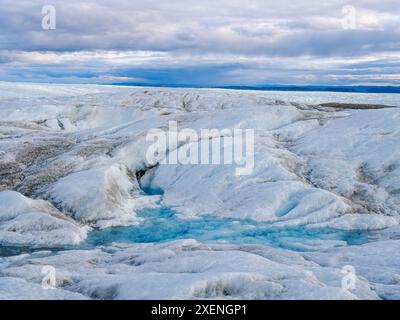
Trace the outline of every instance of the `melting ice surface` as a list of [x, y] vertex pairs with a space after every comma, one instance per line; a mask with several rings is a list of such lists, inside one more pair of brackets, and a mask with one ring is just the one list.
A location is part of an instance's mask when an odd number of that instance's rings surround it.
[[[0, 266], [0, 299], [96, 298], [101, 299], [316, 299], [400, 299], [399, 267], [400, 259], [399, 223], [400, 139], [400, 109], [358, 110], [330, 110], [310, 105], [328, 102], [400, 105], [398, 95], [339, 94], [273, 94], [217, 90], [155, 89], [9, 84], [0, 84], [0, 108], [1, 124], [0, 165], [3, 171], [0, 196]], [[133, 175], [147, 163], [145, 133], [154, 128], [168, 128], [168, 121], [179, 120], [179, 128], [208, 129], [255, 128], [255, 174], [238, 179], [229, 166], [160, 166], [141, 179], [143, 183], [163, 188], [168, 196], [162, 199], [163, 208], [141, 211], [139, 220], [134, 209], [159, 198], [143, 199]], [[41, 272], [44, 265], [53, 265], [61, 276], [59, 290], [42, 290]], [[356, 289], [349, 294], [341, 288], [344, 264], [354, 266], [358, 277]], [[124, 242], [135, 244], [108, 248], [97, 247], [111, 242]], [[295, 227], [278, 228], [263, 219], [270, 219], [285, 225], [300, 224]], [[136, 226], [106, 229], [110, 226], [140, 223]], [[87, 237], [87, 224], [98, 229]], [[179, 204], [184, 214], [178, 213], [174, 204]], [[331, 228], [346, 228], [355, 231], [340, 231]], [[199, 241], [169, 241], [190, 238]], [[323, 224], [330, 228], [311, 228]], [[283, 252], [277, 248], [294, 249]], [[361, 228], [371, 233], [357, 232]], [[206, 251], [203, 243], [210, 244]]]
[[151, 243], [190, 238], [206, 243], [257, 244], [266, 244], [282, 248], [300, 251], [308, 248], [307, 243], [311, 244], [317, 240], [327, 240], [340, 242], [344, 245], [358, 245], [368, 242], [368, 233], [361, 231], [343, 231], [330, 228], [312, 228], [304, 226], [284, 227], [274, 227], [267, 223], [249, 220], [238, 220], [209, 216], [193, 219], [182, 219], [170, 208], [161, 207], [157, 209], [146, 209], [137, 214], [144, 219], [139, 225], [125, 227], [119, 227], [93, 231], [86, 242], [91, 245], [106, 245], [116, 242], [141, 243]]
[[[167, 207], [143, 210], [137, 214], [144, 220], [139, 224], [127, 227], [117, 227], [94, 231], [89, 236], [86, 243], [92, 246], [108, 245], [114, 242], [141, 243], [154, 243], [182, 239], [195, 239], [204, 243], [253, 244], [263, 244], [298, 251], [309, 250], [321, 240], [330, 240], [333, 245], [360, 245], [368, 242], [368, 233], [364, 231], [351, 230], [345, 231], [328, 228], [313, 228], [302, 225], [290, 227], [274, 227], [269, 223], [245, 219], [240, 220], [207, 215], [199, 218], [183, 219], [172, 209]], [[163, 196], [163, 190], [151, 188], [147, 185], [140, 185], [145, 194]]]

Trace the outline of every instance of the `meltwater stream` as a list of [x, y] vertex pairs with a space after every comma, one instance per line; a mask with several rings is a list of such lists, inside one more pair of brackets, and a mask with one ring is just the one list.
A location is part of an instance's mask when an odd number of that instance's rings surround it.
[[[114, 242], [137, 243], [154, 243], [182, 239], [194, 239], [204, 243], [237, 244], [260, 244], [300, 251], [318, 250], [325, 247], [349, 245], [360, 245], [368, 242], [369, 238], [368, 232], [355, 230], [345, 231], [328, 228], [311, 228], [303, 225], [291, 227], [274, 227], [269, 223], [246, 219], [233, 219], [214, 216], [205, 216], [189, 219], [182, 219], [172, 208], [162, 207], [154, 209], [146, 209], [136, 214], [143, 219], [141, 223], [134, 226], [110, 228], [91, 232], [86, 242], [88, 246], [108, 245]], [[140, 185], [144, 194], [163, 196], [163, 190], [151, 187], [151, 183], [147, 185]]]
[[181, 219], [172, 209], [162, 207], [157, 209], [146, 209], [137, 214], [144, 219], [140, 224], [133, 226], [112, 228], [94, 231], [88, 237], [87, 244], [91, 246], [108, 245], [114, 242], [141, 243], [153, 243], [181, 239], [195, 239], [204, 243], [256, 244], [264, 244], [282, 248], [300, 251], [318, 249], [322, 246], [357, 245], [368, 242], [368, 233], [361, 231], [344, 231], [327, 228], [310, 228], [305, 226], [287, 227], [274, 227], [269, 224], [256, 221], [221, 218], [209, 216], [192, 219]]
[[[366, 231], [356, 230], [346, 231], [329, 228], [315, 228], [303, 225], [287, 227], [279, 227], [273, 226], [269, 223], [246, 219], [239, 219], [223, 218], [215, 216], [205, 216], [188, 219], [183, 219], [170, 208], [162, 206], [158, 208], [146, 209], [136, 213], [143, 220], [137, 225], [122, 227], [116, 227], [92, 231], [84, 242], [76, 246], [60, 247], [32, 247], [8, 246], [0, 243], [0, 257], [11, 256], [45, 250], [55, 253], [62, 250], [89, 249], [104, 245], [110, 245], [114, 243], [156, 243], [182, 239], [194, 239], [207, 244], [259, 244], [297, 251], [313, 251], [336, 246], [359, 245], [369, 242], [371, 234]], [[162, 190], [141, 186], [144, 194], [151, 195], [164, 195]]]

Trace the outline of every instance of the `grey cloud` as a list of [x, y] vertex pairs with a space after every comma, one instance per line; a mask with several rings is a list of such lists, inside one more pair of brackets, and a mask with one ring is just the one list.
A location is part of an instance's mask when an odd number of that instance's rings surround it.
[[[360, 32], [357, 36], [362, 40], [354, 39], [348, 30], [343, 30], [340, 24], [342, 1], [332, 1], [318, 5], [315, 1], [261, 1], [253, 0], [245, 4], [241, 1], [183, 1], [112, 1], [53, 1], [57, 11], [57, 30], [51, 31], [40, 30], [41, 6], [24, 0], [18, 2], [3, 0], [4, 4], [0, 10], [2, 18], [0, 36], [6, 40], [0, 45], [0, 49], [37, 50], [98, 50], [102, 49], [133, 50], [162, 50], [166, 51], [183, 50], [201, 50], [205, 52], [222, 52], [276, 54], [290, 55], [338, 53], [334, 41], [348, 41], [352, 45], [348, 52], [363, 51], [366, 44], [374, 44], [378, 39], [380, 50], [391, 47], [395, 38], [399, 39], [399, 25], [398, 19], [391, 19], [390, 30], [384, 30], [389, 35], [384, 37]], [[380, 6], [374, 1], [354, 1], [355, 7], [365, 8], [367, 2], [371, 12], [382, 13], [397, 18], [400, 10], [392, 11], [397, 1], [387, 0]], [[323, 25], [323, 20], [334, 19], [329, 25]], [[339, 54], [346, 54], [345, 50], [340, 50]]]
[[[127, 0], [93, 0], [49, 1], [57, 8], [57, 29], [48, 31], [41, 30], [41, 1], [16, 0], [2, 0], [0, 11], [0, 63], [2, 67], [0, 79], [16, 79], [24, 73], [39, 77], [41, 69], [45, 80], [64, 75], [76, 80], [80, 76], [92, 79], [117, 76], [137, 78], [132, 70], [133, 63], [138, 74], [143, 68], [157, 68], [163, 72], [175, 73], [181, 68], [199, 65], [205, 70], [211, 67], [219, 68], [218, 75], [222, 81], [240, 82], [265, 81], [334, 81], [351, 69], [355, 76], [364, 70], [386, 73], [390, 72], [388, 66], [392, 63], [397, 67], [395, 55], [400, 52], [400, 8], [397, 0], [352, 0], [350, 4], [355, 6], [359, 25], [356, 30], [343, 30], [341, 23], [343, 5], [348, 3], [341, 0], [335, 0], [317, 3], [313, 0], [290, 1], [250, 0], [245, 2], [237, 0], [191, 0], [149, 1]], [[130, 52], [147, 51], [155, 53], [153, 58], [137, 57], [133, 52], [131, 57], [123, 58], [121, 63], [105, 59], [109, 51], [116, 52], [125, 52], [128, 57]], [[17, 53], [42, 52], [59, 53], [60, 63], [47, 58], [39, 62], [32, 56]], [[367, 62], [355, 61], [366, 56], [377, 57]], [[315, 67], [316, 62], [327, 67], [324, 73]], [[76, 58], [66, 59], [67, 54], [78, 52]], [[337, 63], [330, 63], [331, 59], [342, 60]], [[118, 75], [114, 74], [117, 67]]]

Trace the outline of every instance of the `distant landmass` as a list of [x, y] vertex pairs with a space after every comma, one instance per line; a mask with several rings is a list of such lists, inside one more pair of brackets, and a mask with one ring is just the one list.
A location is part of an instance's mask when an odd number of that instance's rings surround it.
[[157, 87], [188, 88], [209, 88], [224, 89], [247, 90], [274, 91], [311, 91], [334, 92], [342, 92], [365, 93], [400, 93], [400, 86], [320, 86], [312, 85], [308, 86], [288, 85], [273, 85], [251, 86], [212, 86], [194, 85], [172, 84], [155, 84], [141, 83], [125, 82], [123, 83], [112, 83], [112, 85], [129, 86]]

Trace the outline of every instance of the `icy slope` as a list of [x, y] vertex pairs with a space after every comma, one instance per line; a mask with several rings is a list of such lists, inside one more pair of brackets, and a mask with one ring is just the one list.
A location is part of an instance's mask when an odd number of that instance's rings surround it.
[[[208, 247], [192, 240], [187, 240], [165, 244], [152, 245], [118, 246], [89, 251], [69, 251], [54, 255], [44, 252], [31, 256], [22, 256], [10, 258], [0, 264], [4, 274], [9, 277], [21, 277], [30, 283], [40, 283], [41, 278], [40, 271], [43, 265], [53, 265], [58, 271], [58, 287], [64, 290], [66, 299], [71, 296], [70, 292], [79, 293], [91, 298], [104, 299], [223, 299], [227, 298], [260, 299], [290, 299], [301, 297], [308, 299], [354, 299], [358, 298], [371, 299], [378, 298], [366, 280], [361, 277], [357, 279], [359, 289], [352, 293], [342, 291], [340, 287], [341, 269], [325, 268], [304, 259], [300, 254], [292, 253], [266, 247], [248, 246], [236, 248], [228, 246]], [[315, 274], [321, 274], [320, 279]]]
[[[61, 290], [53, 298], [74, 298], [76, 292], [80, 297], [99, 298], [247, 298], [270, 299], [299, 298], [397, 298], [400, 294], [397, 254], [400, 205], [400, 108], [372, 110], [343, 110], [321, 107], [320, 103], [335, 102], [399, 105], [398, 96], [358, 94], [247, 92], [224, 90], [133, 88], [94, 86], [13, 84], [0, 83], [0, 244], [8, 249], [0, 252], [28, 252], [23, 255], [0, 258], [0, 282], [6, 286], [18, 286], [22, 297], [52, 297], [39, 289], [42, 265], [54, 265], [58, 271], [58, 283]], [[255, 129], [254, 169], [250, 175], [236, 176], [235, 165], [152, 165], [145, 159], [149, 144], [145, 139], [148, 131], [155, 128], [167, 129], [170, 120], [176, 120], [180, 129]], [[171, 241], [171, 233], [166, 232], [163, 244], [108, 245], [100, 248], [87, 247], [85, 240], [93, 229], [126, 226], [125, 232], [146, 226], [150, 233], [161, 229], [159, 223], [168, 220], [181, 227], [179, 238], [200, 237], [206, 244], [191, 240]], [[350, 263], [360, 271], [357, 290], [350, 293], [341, 290], [341, 267]], [[342, 241], [340, 231], [360, 233], [371, 243]], [[176, 213], [173, 217], [156, 217], [145, 212], [165, 208]], [[379, 278], [372, 273], [385, 259], [391, 262]], [[58, 248], [57, 254], [31, 252], [36, 248]], [[284, 248], [296, 248], [304, 253], [273, 248], [277, 238]], [[272, 233], [275, 241], [263, 243], [264, 237]], [[11, 296], [6, 290], [0, 293], [0, 298]], [[201, 232], [192, 232], [191, 226], [199, 227]], [[161, 290], [153, 284], [163, 285]]]
[[3, 245], [12, 244], [24, 245], [31, 247], [61, 246], [64, 245], [74, 245], [78, 244], [85, 239], [88, 228], [77, 225], [72, 219], [68, 219], [49, 203], [43, 200], [33, 200], [13, 191], [4, 191], [0, 193], [0, 235]]

